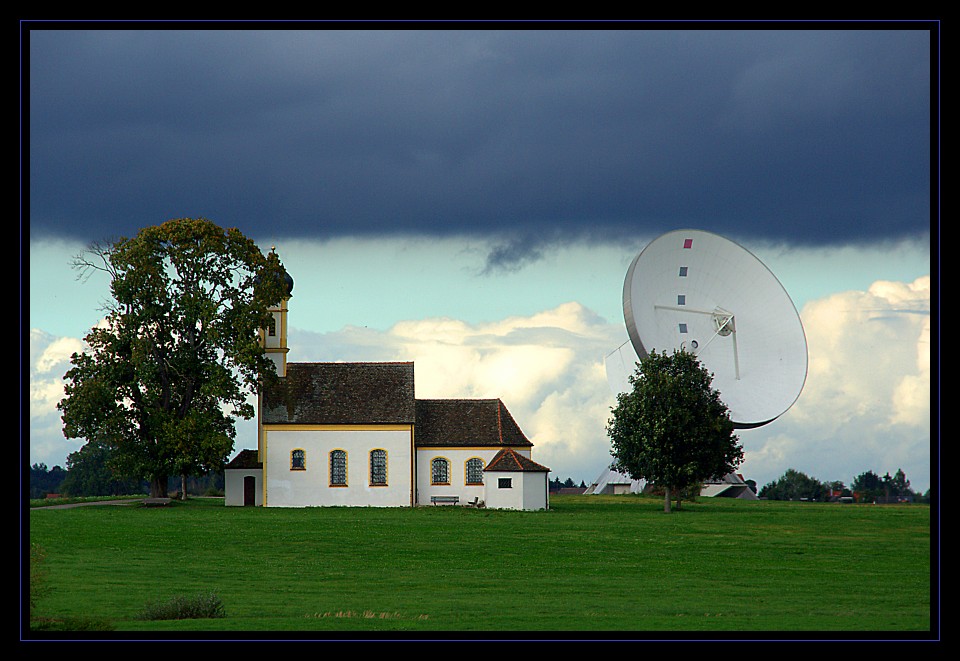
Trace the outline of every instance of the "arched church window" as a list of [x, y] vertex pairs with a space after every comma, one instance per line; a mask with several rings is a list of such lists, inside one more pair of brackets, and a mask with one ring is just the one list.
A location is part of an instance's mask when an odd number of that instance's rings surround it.
[[449, 479], [449, 462], [446, 458], [438, 457], [431, 460], [431, 483], [437, 485], [444, 485], [449, 484], [450, 480]]
[[387, 486], [387, 455], [386, 450], [380, 449], [375, 449], [370, 452], [370, 484], [373, 486]]
[[466, 461], [465, 468], [465, 477], [467, 485], [483, 485], [483, 463], [482, 459], [474, 457]]
[[347, 456], [345, 450], [333, 450], [330, 454], [330, 486], [347, 486]]
[[306, 470], [305, 450], [301, 449], [295, 449], [291, 451], [290, 464], [290, 470]]

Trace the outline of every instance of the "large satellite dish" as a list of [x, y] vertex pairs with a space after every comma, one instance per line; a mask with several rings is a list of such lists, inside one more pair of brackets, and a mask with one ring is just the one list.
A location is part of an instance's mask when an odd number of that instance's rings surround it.
[[646, 246], [631, 263], [626, 275], [623, 291], [624, 316], [629, 339], [638, 357], [680, 348], [696, 355], [703, 366], [714, 374], [713, 385], [730, 411], [731, 419], [738, 428], [753, 428], [769, 423], [787, 411], [799, 397], [807, 375], [807, 347], [803, 328], [794, 304], [776, 277], [758, 258], [737, 243], [712, 233], [698, 230], [677, 230], [661, 235]]

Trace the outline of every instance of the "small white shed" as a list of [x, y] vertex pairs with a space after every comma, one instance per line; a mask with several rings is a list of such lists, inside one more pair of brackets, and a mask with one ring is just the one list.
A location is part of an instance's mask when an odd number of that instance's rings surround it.
[[505, 448], [498, 453], [484, 469], [485, 476], [484, 483], [485, 506], [489, 508], [502, 509], [537, 510], [549, 508], [549, 489], [548, 476], [550, 469], [535, 462], [510, 448]]
[[258, 459], [258, 454], [256, 450], [243, 450], [226, 465], [224, 472], [225, 506], [263, 506], [263, 469], [262, 464]]

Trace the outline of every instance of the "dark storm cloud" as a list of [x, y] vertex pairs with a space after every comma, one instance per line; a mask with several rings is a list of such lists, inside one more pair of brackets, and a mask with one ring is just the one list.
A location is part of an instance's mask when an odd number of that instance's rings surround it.
[[924, 232], [930, 226], [930, 35], [923, 30], [895, 31], [396, 31], [38, 31], [30, 32], [29, 71], [30, 230], [34, 234], [96, 239], [135, 233], [140, 227], [178, 216], [204, 216], [259, 236], [420, 235], [487, 234], [499, 240], [490, 265], [514, 265], [536, 256], [544, 241], [617, 239], [684, 226], [802, 244], [881, 240]]

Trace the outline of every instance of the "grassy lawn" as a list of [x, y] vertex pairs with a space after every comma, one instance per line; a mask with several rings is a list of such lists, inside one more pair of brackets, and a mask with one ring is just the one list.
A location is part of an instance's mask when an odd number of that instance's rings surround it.
[[[704, 499], [668, 516], [659, 499], [631, 496], [560, 496], [552, 499], [550, 512], [520, 512], [444, 507], [405, 509], [355, 508], [264, 509], [223, 507], [221, 499], [197, 499], [160, 508], [121, 505], [30, 511], [30, 537], [45, 549], [50, 592], [40, 603], [37, 615], [53, 618], [97, 618], [110, 622], [115, 631], [145, 632], [228, 631], [409, 632], [424, 636], [432, 632], [664, 632], [668, 635], [695, 632], [925, 632], [931, 628], [930, 508], [922, 505], [885, 506], [768, 502]], [[136, 619], [147, 602], [200, 593], [216, 593], [224, 603], [225, 618], [158, 621]]]

